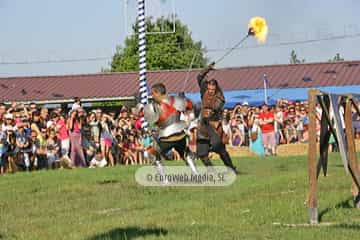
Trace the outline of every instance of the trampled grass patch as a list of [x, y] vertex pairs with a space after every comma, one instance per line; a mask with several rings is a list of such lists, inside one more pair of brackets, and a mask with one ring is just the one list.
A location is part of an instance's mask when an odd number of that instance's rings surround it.
[[[241, 172], [233, 185], [226, 187], [144, 187], [137, 184], [134, 178], [138, 166], [119, 166], [114, 168], [43, 171], [0, 176], [0, 239], [85, 239], [89, 240], [110, 239], [356, 239], [360, 229], [360, 211], [353, 208], [350, 190], [352, 180], [345, 173], [339, 155], [330, 155], [329, 164], [329, 177], [319, 177], [319, 215], [322, 225], [315, 227], [307, 226], [308, 216], [307, 208], [304, 204], [307, 192], [308, 181], [306, 157], [272, 157], [264, 159], [254, 158], [235, 158], [234, 160]], [[183, 162], [166, 162], [167, 165], [181, 165]]]

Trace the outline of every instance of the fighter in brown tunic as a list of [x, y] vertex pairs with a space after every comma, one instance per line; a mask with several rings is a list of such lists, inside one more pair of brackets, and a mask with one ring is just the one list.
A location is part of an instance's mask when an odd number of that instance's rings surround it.
[[201, 99], [201, 109], [200, 113], [201, 115], [197, 139], [197, 155], [207, 167], [212, 165], [208, 157], [210, 150], [218, 154], [226, 166], [234, 170], [234, 172], [238, 174], [238, 172], [233, 164], [230, 156], [223, 141], [225, 137], [221, 123], [221, 119], [224, 103], [225, 105], [225, 99], [223, 93], [218, 84], [217, 80], [214, 79], [208, 80], [207, 77], [208, 72], [214, 68], [215, 63], [213, 63], [201, 71], [197, 78], [200, 89]]

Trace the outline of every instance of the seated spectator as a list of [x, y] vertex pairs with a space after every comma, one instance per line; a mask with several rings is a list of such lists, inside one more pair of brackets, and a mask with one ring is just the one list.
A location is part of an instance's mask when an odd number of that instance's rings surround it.
[[309, 139], [308, 123], [305, 123], [303, 126], [303, 133], [302, 137], [301, 142], [306, 143], [308, 143]]
[[231, 142], [232, 146], [241, 146], [242, 144], [243, 138], [241, 133], [239, 129], [238, 130], [238, 126], [236, 126], [232, 128], [232, 138]]
[[132, 164], [136, 163], [131, 152], [130, 148], [131, 144], [128, 138], [129, 137], [124, 136], [124, 137], [119, 145], [119, 146], [121, 149], [123, 156], [123, 161], [125, 165]]
[[101, 168], [106, 166], [107, 164], [107, 162], [101, 151], [97, 151], [95, 155], [90, 162], [90, 164], [89, 168], [94, 168], [99, 167]]
[[91, 160], [92, 160], [96, 153], [97, 148], [96, 144], [93, 140], [91, 134], [91, 130], [89, 126], [88, 127], [84, 127], [82, 131], [82, 146], [84, 150], [86, 162], [87, 162], [89, 165]]
[[287, 120], [285, 123], [285, 134], [287, 142], [287, 144], [291, 143], [295, 143], [297, 140], [297, 134], [296, 129], [293, 124], [293, 120]]

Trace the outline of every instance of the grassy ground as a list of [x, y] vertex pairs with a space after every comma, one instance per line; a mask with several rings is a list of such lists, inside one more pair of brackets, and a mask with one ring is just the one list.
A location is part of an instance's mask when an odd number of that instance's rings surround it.
[[299, 225], [289, 226], [283, 224], [302, 224], [308, 222], [308, 213], [304, 202], [307, 191], [307, 157], [282, 157], [262, 159], [254, 158], [238, 158], [234, 159], [242, 173], [233, 185], [226, 187], [142, 187], [135, 182], [134, 177], [137, 166], [100, 169], [84, 169], [34, 172], [0, 176], [0, 239], [85, 239], [89, 240], [108, 239], [338, 239], [358, 239], [360, 227], [360, 211], [353, 209], [350, 191], [351, 180], [350, 176], [346, 176], [339, 157], [335, 155], [330, 155], [329, 177], [319, 177], [319, 213], [321, 222], [332, 222], [337, 224], [326, 227], [308, 227]]

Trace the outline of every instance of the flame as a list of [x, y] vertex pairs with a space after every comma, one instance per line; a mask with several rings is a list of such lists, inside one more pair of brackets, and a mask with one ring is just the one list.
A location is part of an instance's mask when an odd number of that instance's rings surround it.
[[264, 43], [266, 39], [268, 32], [268, 27], [264, 18], [260, 17], [254, 17], [252, 18], [251, 18], [248, 25], [249, 29], [249, 33], [250, 35], [254, 35], [258, 40], [260, 42]]

